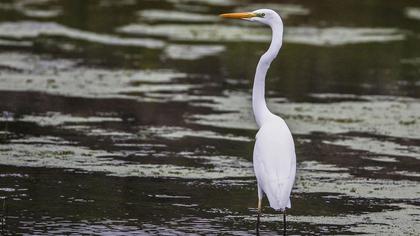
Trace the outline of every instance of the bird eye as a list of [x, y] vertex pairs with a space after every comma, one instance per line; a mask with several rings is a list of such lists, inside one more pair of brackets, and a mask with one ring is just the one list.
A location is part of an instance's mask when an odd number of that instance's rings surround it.
[[265, 13], [261, 13], [260, 16], [263, 17], [265, 16]]

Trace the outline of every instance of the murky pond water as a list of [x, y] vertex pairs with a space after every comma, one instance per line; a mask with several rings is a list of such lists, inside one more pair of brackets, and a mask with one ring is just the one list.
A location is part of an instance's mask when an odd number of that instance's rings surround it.
[[[108, 0], [12, 0], [0, 2], [0, 111], [4, 111], [0, 123], [0, 197], [7, 197], [7, 221], [4, 234], [69, 235], [86, 234], [97, 235], [158, 234], [162, 235], [203, 234], [251, 235], [255, 233], [256, 184], [252, 170], [252, 151], [256, 128], [251, 111], [250, 95], [255, 65], [270, 40], [270, 29], [246, 22], [219, 20], [217, 14], [225, 12], [271, 8], [281, 12], [286, 26], [284, 47], [270, 69], [267, 87], [270, 109], [285, 118], [295, 138], [298, 161], [297, 179], [292, 195], [292, 208], [289, 213], [289, 233], [295, 235], [343, 235], [360, 234], [393, 235], [420, 235], [420, 3], [412, 1], [305, 1], [301, 0], [276, 2], [236, 0], [168, 0], [164, 1]], [[265, 236], [282, 233], [282, 218], [264, 203], [261, 231]]]

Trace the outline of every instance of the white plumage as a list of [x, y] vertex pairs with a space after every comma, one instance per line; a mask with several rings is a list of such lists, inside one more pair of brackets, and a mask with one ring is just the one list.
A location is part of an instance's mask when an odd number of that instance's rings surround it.
[[286, 234], [286, 218], [285, 209], [291, 207], [290, 196], [294, 184], [296, 169], [296, 160], [294, 142], [290, 131], [283, 119], [271, 113], [267, 107], [265, 99], [265, 81], [266, 75], [271, 63], [276, 57], [282, 45], [283, 35], [283, 23], [281, 18], [275, 11], [268, 9], [262, 9], [250, 12], [221, 14], [225, 18], [232, 18], [241, 19], [263, 23], [271, 27], [272, 31], [272, 40], [269, 49], [261, 56], [256, 69], [252, 94], [252, 106], [256, 122], [259, 128], [256, 138], [253, 157], [254, 169], [258, 185], [258, 210], [257, 235], [259, 231], [259, 215], [261, 211], [261, 201], [265, 193], [272, 208], [283, 211], [284, 221], [284, 234]]
[[266, 75], [271, 63], [276, 57], [282, 45], [283, 35], [283, 23], [279, 15], [274, 11], [267, 9], [263, 9], [252, 12], [262, 17], [251, 18], [252, 21], [256, 21], [270, 26], [272, 30], [272, 40], [269, 48], [261, 57], [257, 66], [254, 82], [252, 97], [252, 102], [254, 114], [259, 130], [256, 136], [253, 159], [254, 165], [254, 171], [257, 178], [258, 186], [258, 196], [260, 202], [265, 192], [272, 208], [283, 211], [291, 206], [289, 197], [294, 183], [296, 168], [296, 159], [293, 139], [290, 131], [283, 119], [271, 113], [267, 107], [265, 99], [265, 83]]
[[284, 211], [286, 207], [290, 209], [291, 205], [289, 197], [294, 183], [296, 168], [296, 159], [293, 139], [289, 130], [285, 122], [279, 117], [273, 116], [272, 121], [268, 121], [262, 125], [257, 134], [254, 149], [253, 161], [254, 165], [254, 170], [258, 184], [258, 196], [261, 200], [264, 192], [269, 200], [270, 206], [276, 210], [280, 210]]

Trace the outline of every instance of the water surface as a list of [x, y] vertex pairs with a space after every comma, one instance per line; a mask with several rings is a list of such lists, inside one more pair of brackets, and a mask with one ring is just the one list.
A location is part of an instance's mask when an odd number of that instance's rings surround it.
[[[292, 208], [289, 212], [289, 233], [295, 235], [420, 235], [420, 4], [412, 1], [320, 1], [252, 2], [244, 0], [212, 0], [122, 1], [100, 0], [90, 1], [16, 0], [0, 2], [0, 111], [4, 111], [0, 123], [0, 197], [7, 197], [8, 214], [5, 235], [26, 234], [48, 235], [79, 234], [102, 235], [152, 234], [161, 235], [206, 234], [255, 235], [257, 191], [252, 168], [252, 152], [256, 129], [251, 110], [251, 89], [253, 75], [258, 58], [266, 49], [270, 39], [270, 29], [247, 22], [219, 20], [218, 13], [269, 8], [279, 11], [284, 18], [285, 30], [283, 49], [271, 66], [267, 82], [268, 105], [273, 112], [283, 117], [291, 129], [295, 140], [298, 161], [297, 178], [292, 194]], [[265, 235], [282, 234], [281, 216], [269, 208], [264, 200], [261, 232]]]

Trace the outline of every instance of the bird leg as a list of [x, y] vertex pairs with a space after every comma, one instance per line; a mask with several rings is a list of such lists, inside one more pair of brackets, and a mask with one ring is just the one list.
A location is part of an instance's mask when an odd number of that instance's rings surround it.
[[256, 232], [256, 235], [259, 235], [260, 217], [261, 211], [261, 203], [262, 201], [259, 197], [258, 199], [257, 214]]
[[286, 217], [286, 208], [283, 212], [283, 227], [284, 225], [283, 230], [283, 235], [286, 236], [286, 230], [287, 226]]

